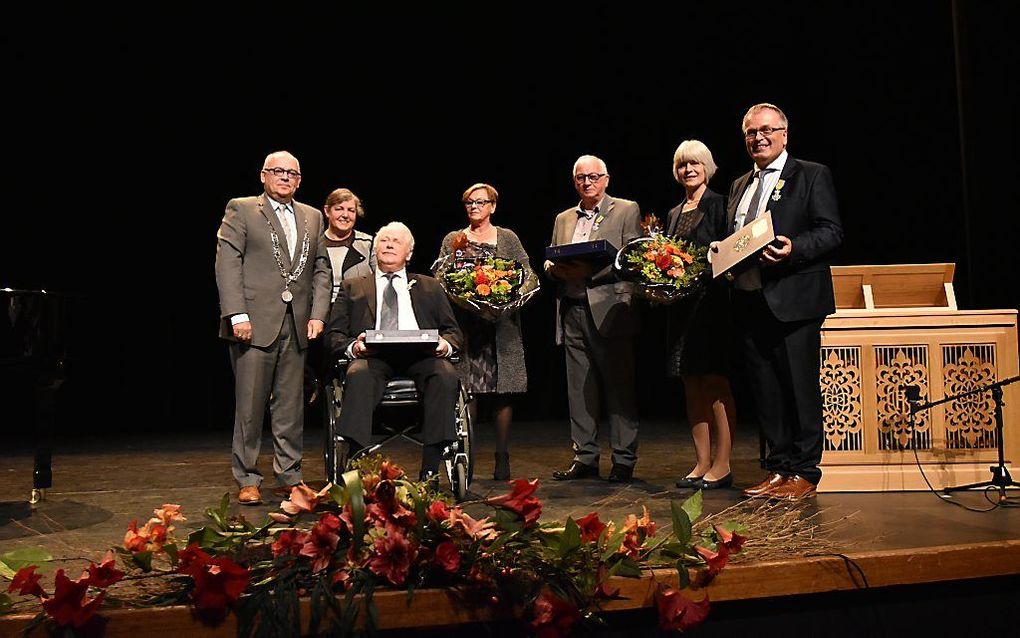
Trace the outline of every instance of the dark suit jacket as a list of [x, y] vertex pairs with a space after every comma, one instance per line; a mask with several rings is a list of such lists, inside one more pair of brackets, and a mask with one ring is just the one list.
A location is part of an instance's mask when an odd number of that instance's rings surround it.
[[[337, 355], [345, 351], [352, 341], [362, 332], [374, 329], [376, 324], [376, 295], [375, 274], [343, 281], [338, 296], [332, 307], [326, 335], [330, 350]], [[409, 292], [415, 317], [420, 329], [438, 329], [440, 335], [456, 349], [462, 347], [462, 335], [445, 292], [437, 280], [429, 276], [408, 272]]]
[[[782, 264], [762, 266], [761, 271], [764, 296], [774, 316], [781, 321], [799, 321], [821, 318], [835, 311], [830, 265], [831, 253], [841, 244], [843, 235], [831, 171], [825, 165], [796, 159], [789, 156], [780, 178], [783, 182], [778, 201], [774, 199], [775, 191], [767, 194], [769, 198], [767, 210], [771, 211], [775, 233], [789, 237], [794, 245], [789, 259]], [[739, 201], [753, 174], [752, 170], [734, 181], [730, 190], [727, 209], [726, 228], [731, 230]]]
[[[713, 241], [721, 240], [728, 235], [726, 223], [727, 215], [725, 199], [719, 194], [710, 189], [706, 188], [696, 210], [700, 218], [695, 223], [695, 229], [692, 237], [687, 238], [701, 246], [707, 246]], [[676, 234], [674, 228], [683, 208], [683, 202], [669, 211], [667, 218], [665, 229], [666, 234], [672, 235]]]

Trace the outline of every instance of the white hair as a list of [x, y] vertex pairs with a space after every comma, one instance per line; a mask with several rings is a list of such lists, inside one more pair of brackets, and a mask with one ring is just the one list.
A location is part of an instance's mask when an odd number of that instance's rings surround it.
[[705, 144], [698, 140], [685, 140], [679, 145], [674, 154], [673, 161], [673, 173], [674, 177], [677, 181], [683, 183], [677, 172], [678, 165], [690, 161], [695, 161], [702, 164], [705, 169], [706, 184], [711, 179], [718, 169], [711, 152]]
[[[413, 253], [415, 242], [413, 235], [408, 227], [400, 221], [394, 221], [386, 224], [380, 228], [376, 236], [377, 237], [381, 236], [384, 232], [400, 233], [406, 235], [408, 242], [409, 251]], [[408, 258], [410, 260], [410, 254]]]
[[300, 169], [300, 163], [296, 157], [288, 151], [283, 150], [271, 153], [266, 156], [263, 166], [264, 169], [268, 167], [273, 159], [282, 158], [291, 158]]
[[572, 176], [576, 174], [577, 168], [579, 164], [585, 161], [593, 160], [599, 164], [601, 172], [608, 174], [608, 169], [606, 163], [602, 159], [592, 155], [583, 155], [574, 162], [572, 172]]

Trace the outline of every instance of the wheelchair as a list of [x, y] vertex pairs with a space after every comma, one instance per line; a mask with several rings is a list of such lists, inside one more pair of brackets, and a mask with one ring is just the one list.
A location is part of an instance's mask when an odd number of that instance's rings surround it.
[[[373, 439], [382, 438], [352, 455], [349, 444], [339, 433], [339, 420], [343, 407], [344, 381], [350, 360], [341, 355], [335, 362], [332, 373], [325, 383], [324, 396], [324, 459], [326, 476], [330, 482], [337, 483], [348, 468], [349, 462], [361, 456], [372, 454], [392, 441], [402, 438], [421, 446], [424, 442], [416, 436], [421, 432], [422, 405], [420, 395], [412, 379], [398, 376], [388, 381], [381, 400], [374, 411], [372, 429]], [[444, 449], [442, 458], [452, 491], [458, 501], [466, 498], [474, 472], [473, 429], [468, 406], [472, 397], [461, 382], [455, 409], [455, 439]]]

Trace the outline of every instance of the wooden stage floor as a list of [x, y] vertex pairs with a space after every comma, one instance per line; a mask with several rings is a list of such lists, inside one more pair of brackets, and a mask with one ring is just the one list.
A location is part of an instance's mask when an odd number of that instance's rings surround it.
[[[230, 431], [226, 429], [207, 433], [125, 434], [103, 437], [83, 436], [57, 441], [54, 450], [54, 485], [43, 504], [33, 512], [23, 505], [31, 489], [32, 456], [29, 448], [6, 445], [0, 452], [0, 554], [22, 547], [45, 546], [56, 558], [75, 558], [68, 564], [76, 570], [83, 559], [98, 559], [108, 547], [120, 542], [130, 519], [146, 520], [152, 509], [166, 502], [181, 503], [188, 520], [184, 527], [201, 526], [203, 508], [215, 504], [225, 491], [236, 495], [229, 468]], [[830, 552], [850, 555], [864, 571], [870, 588], [1005, 577], [1015, 589], [1020, 573], [1020, 508], [1001, 508], [978, 514], [942, 502], [931, 493], [823, 493], [805, 511], [832, 528]], [[635, 483], [620, 487], [598, 479], [563, 483], [550, 480], [550, 472], [570, 464], [568, 425], [564, 422], [531, 422], [514, 424], [511, 455], [514, 476], [542, 479], [537, 495], [544, 504], [542, 519], [548, 521], [599, 511], [601, 520], [618, 520], [647, 504], [654, 520], [668, 526], [670, 499], [684, 499], [689, 493], [672, 485], [694, 465], [688, 428], [680, 423], [643, 422]], [[710, 590], [714, 602], [751, 600], [861, 589], [860, 580], [841, 558], [825, 556], [807, 558], [791, 556], [775, 564], [745, 563], [727, 568]], [[705, 513], [717, 512], [741, 501], [739, 489], [757, 482], [762, 475], [757, 459], [757, 436], [752, 426], [740, 428], [733, 460], [735, 488], [705, 493]], [[506, 485], [492, 480], [493, 450], [490, 428], [485, 424], [477, 428], [477, 467], [472, 492], [480, 497], [505, 491]], [[320, 458], [321, 431], [307, 430], [305, 479], [310, 482], [324, 479]], [[409, 444], [391, 446], [388, 455], [416, 474], [419, 450]], [[647, 598], [647, 585], [635, 580], [631, 603], [618, 609], [640, 607]], [[234, 508], [257, 522], [279, 502], [270, 501], [262, 507]], [[990, 506], [980, 493], [966, 493], [955, 498], [977, 509]], [[271, 444], [265, 440], [260, 467], [270, 476], [265, 485], [276, 485], [271, 476]], [[447, 617], [430, 621], [435, 625], [478, 618]], [[609, 452], [602, 461], [603, 477], [609, 472]]]

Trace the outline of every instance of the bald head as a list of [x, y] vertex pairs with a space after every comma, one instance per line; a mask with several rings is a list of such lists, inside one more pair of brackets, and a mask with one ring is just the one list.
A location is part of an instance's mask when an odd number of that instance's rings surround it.
[[260, 176], [266, 194], [273, 199], [282, 203], [289, 203], [292, 199], [300, 184], [301, 178], [300, 165], [296, 157], [287, 151], [278, 151], [267, 155]]

